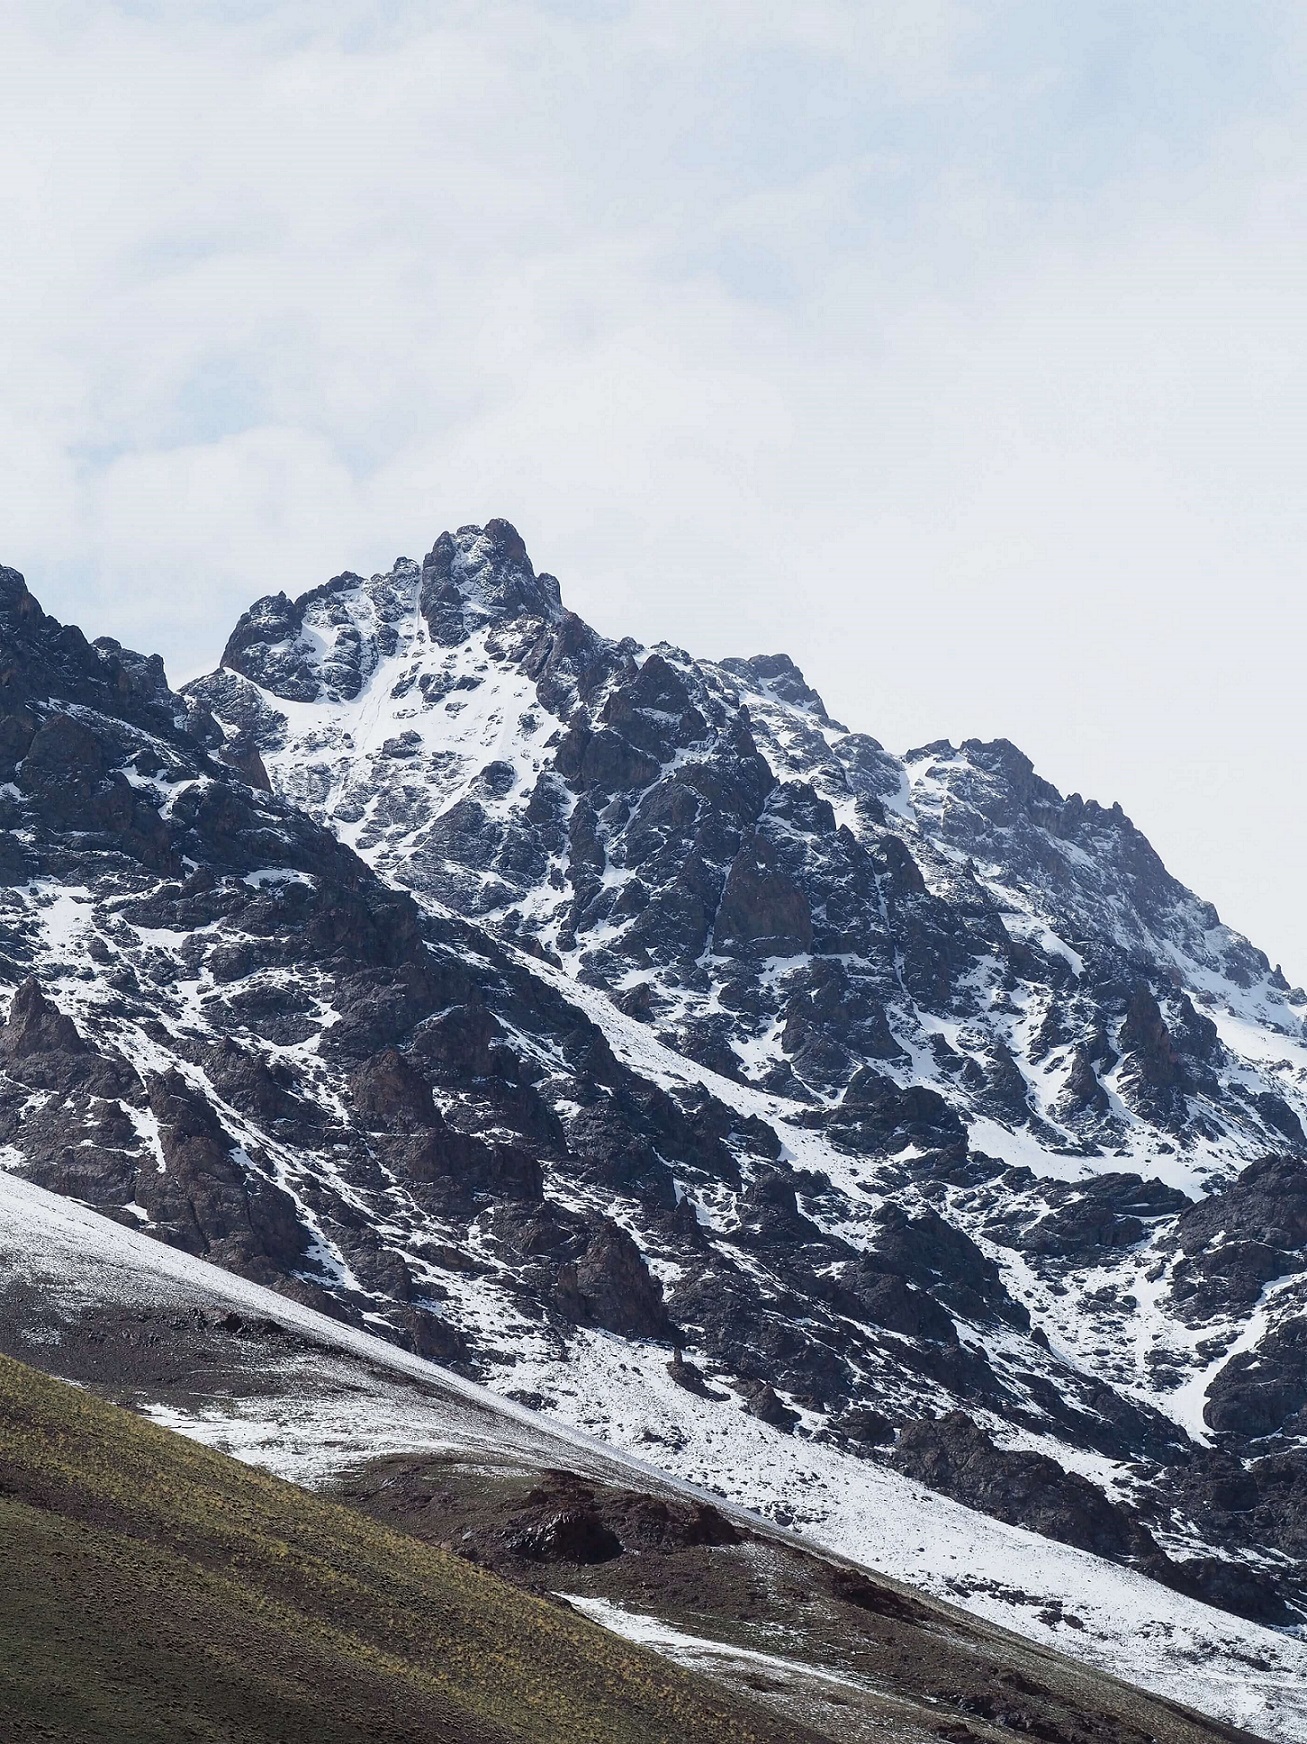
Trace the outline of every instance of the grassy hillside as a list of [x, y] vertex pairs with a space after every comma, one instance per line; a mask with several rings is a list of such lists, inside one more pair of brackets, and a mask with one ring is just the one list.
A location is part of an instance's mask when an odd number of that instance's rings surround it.
[[434, 1744], [779, 1744], [812, 1736], [729, 1697], [551, 1604], [532, 1598], [465, 1562], [198, 1446], [9, 1359], [0, 1357], [0, 1730], [8, 1744], [172, 1744], [182, 1739], [229, 1744], [358, 1744], [364, 1740]]

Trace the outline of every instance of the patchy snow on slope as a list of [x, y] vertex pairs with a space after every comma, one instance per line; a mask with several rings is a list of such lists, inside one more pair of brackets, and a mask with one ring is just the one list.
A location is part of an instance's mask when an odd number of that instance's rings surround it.
[[572, 1607], [609, 1630], [659, 1653], [690, 1670], [765, 1670], [799, 1685], [813, 1680], [846, 1689], [879, 1692], [873, 1683], [848, 1671], [837, 1670], [688, 1633], [646, 1613], [638, 1612], [616, 1603], [588, 1595], [561, 1593]]
[[[314, 1484], [365, 1459], [390, 1452], [452, 1449], [481, 1460], [562, 1464], [610, 1482], [670, 1482], [688, 1494], [760, 1513], [807, 1540], [1199, 1709], [1291, 1744], [1307, 1730], [1307, 1642], [1212, 1610], [1085, 1553], [979, 1516], [885, 1469], [767, 1427], [730, 1402], [705, 1406], [674, 1385], [665, 1372], [665, 1351], [596, 1334], [583, 1336], [566, 1369], [533, 1374], [528, 1362], [514, 1376], [520, 1385], [536, 1379], [555, 1396], [547, 1419], [399, 1349], [103, 1219], [77, 1203], [0, 1174], [0, 1278], [35, 1282], [70, 1318], [83, 1306], [102, 1303], [195, 1304], [265, 1316], [310, 1338], [316, 1348], [265, 1379], [266, 1394], [186, 1411], [170, 1405], [151, 1412], [160, 1423], [295, 1481]], [[1085, 1625], [1081, 1631], [1040, 1619], [1055, 1599]], [[645, 1624], [603, 1617], [624, 1632]], [[666, 1638], [667, 1652], [693, 1651]]]

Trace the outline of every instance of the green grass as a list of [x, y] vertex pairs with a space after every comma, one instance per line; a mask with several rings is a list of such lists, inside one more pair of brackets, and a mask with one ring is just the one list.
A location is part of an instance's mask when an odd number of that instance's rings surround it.
[[0, 1358], [0, 1734], [8, 1744], [174, 1744], [183, 1740], [237, 1744], [408, 1744], [768, 1744], [810, 1737], [586, 1623], [440, 1551], [185, 1440], [8, 1359]]

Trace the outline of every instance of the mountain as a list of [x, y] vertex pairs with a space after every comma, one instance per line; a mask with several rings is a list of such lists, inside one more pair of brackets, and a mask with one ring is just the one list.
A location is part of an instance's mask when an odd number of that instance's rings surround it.
[[[901, 759], [838, 725], [784, 656], [714, 662], [602, 638], [574, 616], [505, 522], [443, 535], [425, 562], [256, 603], [236, 627], [219, 670], [174, 695], [159, 665], [46, 618], [14, 571], [0, 572], [1, 979], [14, 993], [0, 1036], [0, 1138], [9, 1167], [141, 1230], [392, 1339], [843, 1550], [1084, 1656], [1124, 1652], [1118, 1637], [1024, 1604], [998, 1574], [952, 1567], [942, 1539], [895, 1532], [884, 1518], [886, 1479], [925, 1485], [969, 1510], [1114, 1564], [1168, 1605], [1167, 1588], [1248, 1619], [1251, 1643], [1307, 1605], [1307, 1377], [1300, 1307], [1307, 1252], [1302, 995], [1172, 878], [1121, 812], [1059, 796], [1010, 745], [935, 745]], [[1243, 1710], [1227, 1689], [1212, 1710], [1289, 1738], [1270, 1707]]]
[[[423, 1560], [341, 1521], [339, 1510], [300, 1506], [284, 1485], [246, 1485], [228, 1460], [197, 1458], [92, 1403], [105, 1398], [352, 1507], [372, 1519], [581, 1613], [711, 1680], [717, 1697], [690, 1736], [709, 1739], [723, 1701], [746, 1737], [815, 1738], [838, 1744], [976, 1737], [995, 1744], [1013, 1728], [1063, 1744], [1232, 1744], [1238, 1733], [831, 1554], [369, 1335], [10, 1176], [0, 1178], [0, 1437], [7, 1503], [20, 1495], [24, 1565], [0, 1598], [0, 1710], [12, 1731], [19, 1700], [74, 1732], [69, 1664], [95, 1666], [97, 1744], [121, 1720], [133, 1742], [147, 1735], [179, 1664], [187, 1670], [191, 1723], [230, 1696], [214, 1641], [245, 1648], [258, 1701], [244, 1712], [292, 1737], [304, 1711], [287, 1697], [286, 1663], [332, 1692], [331, 1721], [361, 1726], [356, 1704], [388, 1700], [387, 1737], [413, 1717], [413, 1651], [376, 1679], [358, 1675], [375, 1601], [395, 1594], [377, 1566], [398, 1559], [407, 1607], [453, 1603], [459, 1645], [476, 1636], [489, 1603], [511, 1650], [539, 1653], [549, 1689], [574, 1684], [604, 1736], [659, 1737], [660, 1716], [686, 1688], [656, 1680], [642, 1705], [621, 1657], [599, 1648], [601, 1679], [576, 1679], [570, 1637], [554, 1638], [538, 1613], [502, 1602], [493, 1582], [469, 1587], [444, 1556]], [[919, 1537], [938, 1537], [950, 1511], [968, 1537], [969, 1567], [1011, 1572], [1090, 1598], [1101, 1657], [1104, 1619], [1115, 1619], [1109, 1657], [1126, 1669], [1145, 1664], [1191, 1699], [1239, 1683], [1245, 1705], [1299, 1728], [1307, 1713], [1307, 1650], [1241, 1623], [1127, 1573], [928, 1496], [909, 1480], [884, 1472], [885, 1507]], [[362, 1616], [341, 1663], [321, 1664], [322, 1585], [346, 1559]], [[295, 1548], [294, 1583], [257, 1644], [225, 1599], [267, 1618], [267, 1538]], [[501, 1653], [460, 1655], [461, 1706], [474, 1711], [503, 1698], [478, 1684], [513, 1676]], [[238, 1586], [225, 1594], [204, 1580], [220, 1549], [207, 1523], [235, 1519]], [[124, 1577], [154, 1576], [149, 1606], [105, 1613], [104, 1591]], [[76, 1383], [78, 1401], [37, 1381], [14, 1357]], [[155, 1652], [160, 1602], [173, 1614], [167, 1656]], [[78, 1545], [72, 1593], [65, 1545], [89, 1524], [101, 1530]], [[98, 1674], [106, 1650], [117, 1658], [116, 1680]], [[548, 1710], [526, 1734], [552, 1737]], [[61, 1685], [53, 1688], [51, 1642], [62, 1660]], [[464, 1736], [469, 1713], [440, 1736]]]

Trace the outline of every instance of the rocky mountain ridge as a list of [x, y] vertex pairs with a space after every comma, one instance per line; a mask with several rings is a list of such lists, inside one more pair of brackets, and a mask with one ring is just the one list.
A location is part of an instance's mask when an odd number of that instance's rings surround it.
[[574, 977], [610, 991], [679, 1051], [715, 1070], [797, 1098], [826, 1099], [876, 1060], [938, 1083], [960, 1110], [1030, 1127], [1052, 1150], [1093, 1154], [1179, 1138], [1212, 1170], [1301, 1134], [1301, 1087], [1290, 1072], [1253, 1089], [1199, 1007], [1226, 1010], [1300, 1042], [1307, 997], [1172, 877], [1122, 810], [1059, 795], [1010, 744], [929, 745], [898, 760], [865, 734], [845, 731], [785, 656], [705, 663], [676, 650], [607, 641], [562, 607], [553, 577], [536, 577], [516, 532], [498, 523], [442, 537], [422, 566], [405, 562], [368, 582], [347, 574], [296, 601], [264, 599], [240, 621], [217, 672], [189, 687], [271, 771], [276, 788], [325, 821], [391, 879], [566, 963]]
[[[930, 746], [901, 760], [838, 725], [784, 657], [710, 663], [603, 639], [571, 614], [505, 522], [442, 536], [425, 562], [257, 603], [236, 628], [220, 669], [174, 697], [156, 665], [53, 624], [9, 570], [0, 599], [6, 863], [0, 972], [15, 993], [1, 1037], [0, 1136], [9, 1166], [174, 1243], [362, 1323], [802, 1526], [826, 1519], [859, 1470], [880, 1464], [1243, 1614], [1286, 1624], [1304, 1601], [1307, 1377], [1299, 1331], [1307, 1224], [1302, 1217], [1303, 996], [1173, 879], [1120, 811], [1060, 797], [1010, 745]], [[666, 1421], [649, 1404], [651, 1374], [669, 1376], [682, 1409]]]

